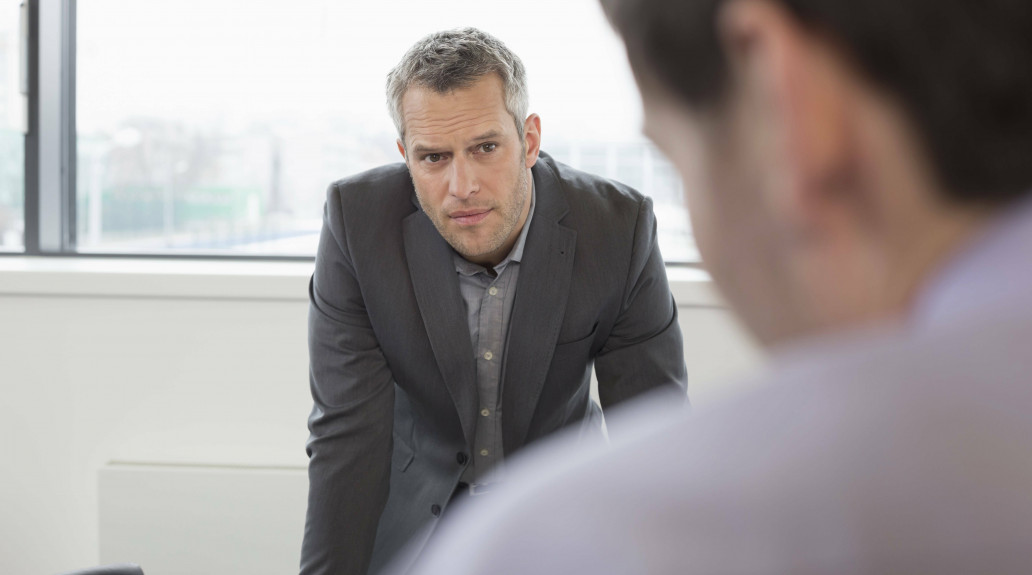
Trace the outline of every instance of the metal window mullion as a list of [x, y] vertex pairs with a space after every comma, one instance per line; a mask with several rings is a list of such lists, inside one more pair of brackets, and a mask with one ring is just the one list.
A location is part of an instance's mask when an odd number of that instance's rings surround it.
[[24, 75], [26, 81], [25, 92], [27, 99], [26, 133], [24, 139], [24, 248], [26, 254], [33, 255], [39, 253], [38, 229], [39, 217], [38, 202], [39, 150], [38, 139], [39, 95], [38, 68], [38, 17], [39, 9], [38, 0], [23, 0], [22, 6], [26, 17], [25, 27], [26, 41], [23, 46], [27, 53], [25, 61], [27, 68]]
[[62, 142], [63, 164], [62, 193], [61, 199], [63, 210], [61, 216], [63, 251], [75, 250], [76, 244], [77, 204], [76, 200], [77, 178], [76, 78], [76, 51], [77, 45], [76, 28], [77, 0], [63, 0], [62, 39], [63, 56], [62, 69], [62, 89], [63, 93], [62, 106]]
[[69, 247], [71, 225], [68, 219], [69, 200], [74, 191], [74, 148], [73, 87], [74, 47], [70, 45], [72, 39], [73, 11], [73, 0], [38, 0], [37, 17], [37, 90], [34, 96], [37, 110], [36, 135], [36, 192], [34, 221], [36, 236], [35, 246], [40, 254], [61, 253]]

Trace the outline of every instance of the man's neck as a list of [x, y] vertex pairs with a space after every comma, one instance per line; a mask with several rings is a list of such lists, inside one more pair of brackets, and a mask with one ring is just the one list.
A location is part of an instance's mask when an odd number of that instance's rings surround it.
[[996, 211], [973, 209], [955, 209], [936, 217], [925, 225], [914, 228], [893, 254], [889, 254], [890, 266], [886, 274], [885, 294], [888, 306], [892, 313], [902, 316], [909, 315], [928, 285], [951, 260], [988, 225]]

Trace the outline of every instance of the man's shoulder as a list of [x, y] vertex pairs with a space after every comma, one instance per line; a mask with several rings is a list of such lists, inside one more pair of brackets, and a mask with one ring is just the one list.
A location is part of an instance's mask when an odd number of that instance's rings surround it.
[[[742, 445], [741, 454], [749, 458], [778, 452], [785, 457], [767, 460], [777, 467], [788, 461], [811, 463], [813, 472], [834, 472], [833, 466], [853, 467], [858, 453], [863, 453], [884, 472], [892, 465], [908, 466], [921, 451], [945, 447], [961, 449], [961, 445], [948, 439], [966, 425], [969, 431], [998, 423], [1000, 399], [1032, 407], [1032, 356], [1024, 349], [1032, 337], [1032, 312], [997, 313], [943, 329], [921, 330], [886, 324], [820, 337], [790, 350], [783, 350], [764, 374], [755, 377], [744, 386], [755, 390], [701, 415], [692, 425], [705, 436], [718, 430], [725, 441], [705, 439], [695, 447], [697, 456], [712, 462], [731, 461], [724, 448], [728, 443]], [[1028, 432], [1032, 434], [1032, 420], [1014, 414]], [[931, 470], [919, 467], [909, 469], [918, 474]], [[987, 431], [980, 439], [1000, 438]], [[857, 468], [855, 472], [861, 475], [869, 470]], [[777, 487], [791, 490], [791, 484]], [[963, 447], [973, 448], [973, 440]]]
[[[1000, 315], [946, 330], [914, 334], [905, 328], [843, 335], [838, 342], [819, 343], [778, 365], [748, 385], [753, 391], [614, 450], [611, 456], [601, 459], [589, 475], [620, 478], [593, 495], [620, 493], [613, 512], [658, 528], [671, 513], [680, 525], [665, 543], [668, 561], [688, 559], [704, 570], [730, 567], [729, 560], [711, 547], [722, 542], [741, 549], [776, 548], [799, 565], [818, 566], [825, 558], [819, 548], [845, 554], [832, 558], [847, 564], [853, 553], [894, 561], [892, 541], [907, 541], [929, 555], [913, 559], [948, 564], [951, 551], [976, 539], [979, 546], [1006, 534], [1010, 526], [1032, 529], [1032, 506], [1014, 511], [1016, 491], [1001, 485], [1027, 485], [1032, 479], [1032, 468], [1019, 437], [1032, 437], [1032, 421], [1026, 415], [1032, 404], [1032, 360], [1023, 348], [1032, 338], [1032, 313], [1008, 317]], [[857, 530], [885, 537], [861, 543], [852, 538]], [[979, 535], [969, 538], [950, 528], [960, 523]], [[770, 566], [773, 571], [792, 572], [790, 563]], [[1020, 496], [1022, 505], [1032, 505], [1032, 497]], [[649, 494], [637, 498], [634, 489]]]
[[545, 152], [538, 157], [542, 169], [547, 171], [559, 184], [572, 210], [587, 209], [597, 213], [627, 213], [629, 209], [634, 214], [647, 198], [640, 192], [627, 184], [577, 169], [556, 160]]
[[363, 172], [339, 179], [330, 184], [328, 194], [335, 197], [343, 204], [358, 202], [364, 206], [395, 204], [400, 203], [406, 205], [410, 203], [413, 192], [412, 182], [406, 165], [400, 162], [385, 165], [370, 169]]

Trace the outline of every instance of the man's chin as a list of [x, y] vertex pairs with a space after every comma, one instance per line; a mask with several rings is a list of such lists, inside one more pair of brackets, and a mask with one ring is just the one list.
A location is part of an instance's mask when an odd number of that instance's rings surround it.
[[478, 242], [474, 243], [466, 242], [449, 242], [455, 251], [468, 260], [473, 260], [484, 257], [492, 253], [496, 248], [493, 249], [484, 242]]
[[490, 253], [490, 250], [484, 250], [480, 248], [473, 248], [473, 249], [463, 246], [461, 248], [453, 246], [458, 253], [466, 259], [471, 260], [481, 258]]

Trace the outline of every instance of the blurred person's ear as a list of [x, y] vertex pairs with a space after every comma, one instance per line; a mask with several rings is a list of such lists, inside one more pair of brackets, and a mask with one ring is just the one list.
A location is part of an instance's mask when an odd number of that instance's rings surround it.
[[858, 200], [843, 195], [854, 174], [849, 109], [851, 82], [842, 58], [826, 39], [805, 28], [784, 7], [766, 0], [733, 0], [725, 5], [719, 14], [718, 29], [728, 60], [734, 104], [742, 109], [740, 130], [748, 134], [753, 153], [769, 180], [763, 187], [767, 197], [763, 198], [780, 222], [803, 236], [826, 233], [825, 226], [841, 222], [841, 209]]

